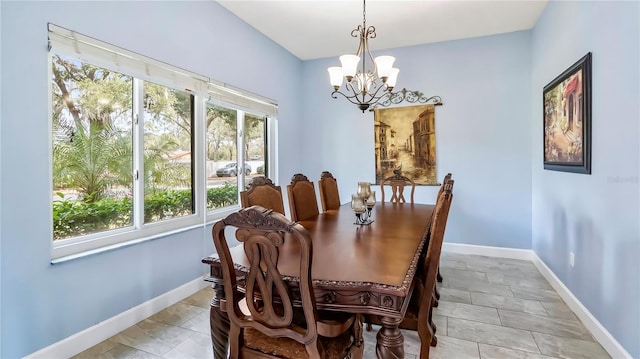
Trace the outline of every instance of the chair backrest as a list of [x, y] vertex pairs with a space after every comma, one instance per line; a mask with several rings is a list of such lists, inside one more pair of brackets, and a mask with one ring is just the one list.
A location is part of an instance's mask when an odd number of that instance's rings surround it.
[[274, 184], [269, 178], [263, 176], [259, 176], [252, 179], [247, 190], [240, 192], [241, 206], [245, 208], [255, 205], [259, 205], [265, 208], [274, 210], [276, 212], [284, 214], [284, 207], [281, 187]]
[[423, 262], [423, 269], [425, 274], [423, 278], [423, 295], [421, 296], [418, 317], [418, 333], [421, 339], [421, 358], [424, 350], [428, 351], [431, 341], [431, 336], [429, 314], [431, 310], [432, 299], [430, 294], [434, 291], [445, 230], [447, 222], [449, 211], [453, 197], [452, 189], [454, 181], [449, 179], [444, 185], [443, 191], [437, 201], [432, 222], [430, 236], [425, 258]]
[[[317, 315], [315, 298], [312, 294], [311, 269], [312, 261], [312, 242], [308, 231], [300, 225], [290, 221], [281, 214], [256, 205], [233, 213], [215, 224], [212, 231], [213, 241], [221, 262], [226, 300], [226, 309], [230, 322], [229, 341], [231, 358], [237, 358], [243, 342], [244, 330], [249, 328], [257, 330], [270, 337], [286, 337], [307, 345], [307, 351], [317, 352], [317, 326], [316, 321]], [[299, 249], [299, 297], [292, 298], [278, 268], [279, 255], [285, 251], [281, 248], [291, 241], [288, 245]], [[244, 278], [247, 297], [238, 291], [235, 267], [228, 244], [229, 227], [235, 228], [235, 239], [243, 245], [249, 267]], [[303, 318], [295, 320], [298, 325], [292, 324], [294, 312], [293, 300], [302, 302]], [[244, 297], [249, 314], [245, 314], [240, 305]]]
[[337, 181], [329, 171], [323, 171], [320, 179], [318, 183], [322, 209], [323, 213], [329, 210], [338, 209], [341, 205], [338, 188]]
[[385, 194], [384, 187], [390, 184], [392, 195], [389, 202], [396, 203], [405, 203], [404, 190], [406, 186], [411, 186], [410, 197], [410, 203], [414, 203], [415, 182], [411, 179], [407, 177], [400, 174], [395, 174], [394, 176], [388, 177], [380, 183], [381, 197], [381, 201], [384, 202], [385, 200]]
[[[436, 200], [435, 207], [437, 208], [439, 204], [443, 199], [442, 193], [443, 193], [448, 184], [450, 184], [449, 188], [451, 193], [451, 196], [453, 196], [453, 186], [455, 182], [450, 178], [452, 177], [451, 173], [448, 173], [444, 178], [439, 190]], [[432, 219], [429, 225], [428, 233], [430, 234], [433, 228], [435, 221], [435, 215], [436, 213], [434, 209], [434, 212], [432, 216]]]
[[444, 189], [445, 184], [452, 178], [452, 174], [451, 173], [447, 173], [443, 179], [442, 183], [439, 189], [439, 191], [436, 198], [436, 203], [440, 196]]
[[290, 213], [292, 221], [299, 221], [313, 218], [319, 215], [318, 207], [315, 189], [313, 182], [309, 181], [305, 175], [297, 173], [293, 176], [291, 182], [287, 187], [288, 196], [290, 208]]

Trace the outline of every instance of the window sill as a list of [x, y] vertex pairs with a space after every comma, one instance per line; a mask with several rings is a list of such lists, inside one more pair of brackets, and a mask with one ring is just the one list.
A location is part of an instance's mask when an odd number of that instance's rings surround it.
[[71, 261], [77, 259], [86, 257], [111, 251], [135, 245], [149, 241], [184, 232], [197, 228], [205, 227], [201, 224], [198, 224], [170, 231], [160, 233], [153, 235], [115, 244], [109, 245], [102, 247], [60, 257], [51, 260], [52, 265]]

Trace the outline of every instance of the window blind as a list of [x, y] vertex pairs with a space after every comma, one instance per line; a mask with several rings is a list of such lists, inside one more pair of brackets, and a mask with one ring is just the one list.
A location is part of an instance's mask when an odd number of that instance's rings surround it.
[[254, 94], [248, 94], [242, 90], [236, 89], [224, 83], [220, 83], [210, 82], [208, 88], [209, 98], [215, 101], [239, 107], [239, 109], [247, 110], [250, 112], [270, 116], [277, 116], [277, 106], [268, 99], [260, 97]]
[[72, 57], [87, 63], [116, 71], [152, 82], [171, 86], [177, 89], [184, 90], [226, 103], [259, 112], [265, 115], [273, 116], [277, 115], [277, 104], [273, 100], [236, 88], [232, 86], [151, 58], [113, 45], [56, 25], [49, 23], [48, 28], [49, 49], [56, 53]]

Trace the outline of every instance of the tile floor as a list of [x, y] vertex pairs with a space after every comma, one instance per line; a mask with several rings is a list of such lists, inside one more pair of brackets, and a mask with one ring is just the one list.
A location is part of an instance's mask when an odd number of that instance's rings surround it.
[[[441, 270], [444, 280], [439, 286], [441, 295], [440, 306], [434, 310], [434, 320], [437, 326], [438, 346], [431, 349], [431, 358], [461, 358], [494, 359], [510, 358], [529, 359], [570, 358], [611, 358], [594, 339], [531, 262], [482, 256], [442, 253]], [[169, 359], [212, 358], [209, 331], [209, 302], [213, 294], [211, 289], [207, 288], [148, 318], [72, 358], [164, 358]], [[406, 359], [418, 358], [420, 346], [417, 332], [404, 331]], [[374, 326], [374, 331], [365, 333], [365, 358], [375, 358], [375, 336], [378, 328]]]

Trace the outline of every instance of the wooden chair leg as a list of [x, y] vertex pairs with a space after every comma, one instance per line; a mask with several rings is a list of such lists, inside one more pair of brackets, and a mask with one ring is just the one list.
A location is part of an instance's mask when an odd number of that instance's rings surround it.
[[430, 347], [429, 345], [422, 345], [422, 343], [426, 343], [427, 342], [432, 343], [433, 341], [433, 337], [432, 332], [431, 334], [429, 330], [425, 332], [420, 331], [418, 332], [421, 342], [419, 359], [429, 359], [429, 355]]
[[369, 332], [373, 330], [372, 325], [371, 315], [365, 314], [363, 315], [363, 319], [366, 324], [366, 330]]
[[436, 347], [437, 343], [437, 338], [435, 334], [436, 334], [437, 328], [435, 324], [432, 319], [432, 309], [430, 309], [429, 314], [429, 329], [431, 336], [430, 346]]

